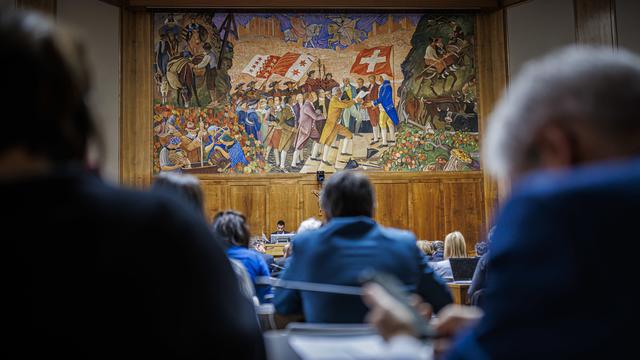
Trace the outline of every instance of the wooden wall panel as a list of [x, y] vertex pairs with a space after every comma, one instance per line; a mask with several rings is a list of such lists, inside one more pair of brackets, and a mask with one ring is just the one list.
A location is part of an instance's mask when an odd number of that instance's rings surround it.
[[419, 235], [419, 239], [426, 240], [434, 240], [441, 239], [444, 227], [441, 220], [444, 219], [444, 210], [442, 194], [439, 182], [416, 182], [411, 185], [413, 195], [410, 201], [410, 210], [412, 214], [413, 225], [412, 227], [415, 233]]
[[470, 9], [495, 8], [499, 5], [497, 0], [379, 0], [375, 1], [367, 0], [268, 0], [261, 1], [249, 0], [236, 0], [232, 2], [220, 0], [128, 0], [128, 5], [132, 7], [171, 8], [227, 8], [231, 7], [237, 9], [267, 9], [271, 8], [282, 9], [319, 9], [323, 10], [330, 9], [353, 9], [357, 10], [368, 9]]
[[[497, 10], [497, 11], [481, 13], [476, 17], [477, 35], [477, 40], [480, 45], [476, 47], [477, 51], [477, 69], [479, 88], [479, 123], [480, 133], [485, 134], [488, 118], [496, 103], [506, 88], [508, 80], [508, 75], [506, 45], [506, 31], [505, 10]], [[488, 219], [485, 225], [489, 226], [497, 210], [500, 201], [508, 190], [499, 186], [495, 179], [485, 174], [482, 185], [484, 197], [484, 212]]]
[[407, 229], [409, 228], [408, 196], [408, 184], [400, 182], [391, 183], [374, 183], [374, 189], [376, 196], [376, 202], [374, 214], [374, 218], [381, 224], [385, 226]]
[[612, 48], [617, 46], [617, 30], [615, 12], [615, 0], [574, 0], [574, 8], [576, 31], [576, 39], [578, 43], [586, 44], [611, 46]]
[[56, 16], [57, 12], [57, 0], [16, 0], [15, 5], [17, 9], [32, 10], [38, 11], [48, 15]]
[[229, 189], [226, 185], [211, 181], [203, 181], [202, 185], [204, 200], [204, 207], [206, 219], [210, 222], [217, 212], [230, 209], [229, 198]]
[[286, 183], [279, 182], [268, 186], [267, 218], [265, 230], [265, 235], [276, 229], [277, 221], [281, 219], [285, 222], [287, 230], [294, 232], [301, 221], [300, 189], [295, 181], [290, 181]]
[[442, 223], [444, 226], [443, 236], [452, 231], [459, 231], [464, 235], [467, 242], [467, 251], [472, 254], [474, 250], [473, 245], [482, 238], [485, 230], [483, 219], [478, 217], [478, 214], [482, 214], [482, 182], [478, 181], [473, 181], [465, 180], [457, 182], [450, 182], [442, 184], [441, 190], [443, 198], [444, 212], [444, 220]]
[[[368, 173], [376, 192], [375, 218], [382, 225], [409, 230], [415, 233], [418, 239], [435, 240], [442, 239], [449, 231], [460, 230], [465, 236], [469, 250], [482, 237], [485, 219], [482, 188], [483, 177], [481, 172], [466, 172], [464, 173]], [[296, 230], [300, 222], [312, 216], [321, 219], [318, 196], [313, 193], [320, 190], [314, 175], [286, 174], [288, 175], [254, 176], [206, 175], [200, 176], [205, 197], [205, 210], [209, 219], [219, 210], [232, 209], [238, 210], [248, 216], [252, 235], [268, 234], [275, 229], [277, 220], [282, 219], [287, 223], [287, 228], [292, 231]]]
[[320, 189], [320, 186], [312, 182], [307, 183], [302, 183], [300, 186], [300, 194], [302, 206], [301, 216], [301, 220], [304, 220], [308, 218], [313, 217], [321, 220], [323, 217], [319, 204], [319, 198], [318, 193]]
[[152, 176], [152, 151], [153, 147], [152, 120], [152, 27], [151, 14], [147, 12], [122, 11], [121, 54], [121, 100], [120, 133], [120, 181], [128, 186], [143, 187], [150, 184]]
[[230, 208], [242, 212], [247, 218], [251, 231], [253, 235], [259, 235], [263, 232], [267, 233], [267, 229], [265, 221], [266, 219], [267, 199], [267, 186], [246, 183], [241, 185], [232, 184], [229, 188], [229, 202]]

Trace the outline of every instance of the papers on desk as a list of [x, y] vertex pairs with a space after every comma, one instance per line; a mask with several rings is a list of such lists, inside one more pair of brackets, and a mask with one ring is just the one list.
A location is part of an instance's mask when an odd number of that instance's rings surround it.
[[374, 360], [378, 359], [393, 360], [410, 360], [431, 359], [431, 350], [415, 339], [407, 337], [400, 337], [390, 343], [386, 343], [382, 337], [377, 335], [347, 336], [332, 336], [292, 335], [289, 339], [289, 343], [292, 349], [304, 360], [346, 360], [361, 359]]

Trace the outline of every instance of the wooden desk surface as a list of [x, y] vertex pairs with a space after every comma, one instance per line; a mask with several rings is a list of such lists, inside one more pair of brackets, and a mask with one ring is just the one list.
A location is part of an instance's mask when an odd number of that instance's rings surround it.
[[452, 295], [455, 304], [465, 305], [469, 305], [468, 291], [470, 287], [471, 283], [461, 283], [451, 282], [447, 284]]
[[278, 244], [266, 244], [264, 245], [265, 251], [266, 253], [271, 255], [275, 257], [280, 257], [284, 256], [284, 248], [286, 244], [282, 243]]

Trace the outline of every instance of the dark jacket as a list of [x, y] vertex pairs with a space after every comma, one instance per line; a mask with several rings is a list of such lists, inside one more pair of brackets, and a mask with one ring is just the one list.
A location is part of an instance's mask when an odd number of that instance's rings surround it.
[[[640, 251], [640, 242], [634, 227], [640, 204], [640, 161], [630, 161], [625, 163], [592, 166], [557, 174], [540, 174], [525, 181], [514, 191], [513, 196], [499, 216], [489, 255], [488, 283], [485, 292], [484, 306], [485, 316], [476, 328], [460, 339], [449, 359], [542, 359], [625, 358], [636, 351], [636, 334], [628, 328], [639, 322], [637, 297], [632, 294], [638, 274], [637, 255]], [[615, 274], [597, 262], [601, 257], [603, 239], [619, 243], [625, 250], [617, 252]]]
[[[281, 279], [318, 283], [327, 283], [359, 287], [362, 273], [367, 270], [375, 270], [394, 275], [433, 305], [436, 311], [452, 301], [446, 285], [434, 274], [416, 245], [415, 236], [408, 232], [382, 227], [369, 217], [347, 217], [333, 219], [320, 229], [305, 232], [296, 236], [291, 262], [282, 275]], [[274, 304], [277, 312], [284, 315], [303, 314], [307, 322], [333, 323], [362, 323], [368, 310], [359, 296], [342, 295], [275, 288]]]
[[17, 352], [24, 358], [57, 357], [91, 359], [121, 357], [198, 359], [229, 358], [264, 359], [263, 344], [252, 305], [240, 292], [235, 275], [221, 246], [213, 240], [202, 216], [167, 196], [118, 189], [78, 170], [58, 170], [53, 175], [12, 182], [0, 182], [0, 195], [4, 202], [0, 281], [3, 287], [2, 326], [4, 330], [3, 352]]

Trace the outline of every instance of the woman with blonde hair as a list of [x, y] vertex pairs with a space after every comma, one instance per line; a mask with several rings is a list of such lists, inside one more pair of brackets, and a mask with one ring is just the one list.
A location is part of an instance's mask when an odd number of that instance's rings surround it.
[[444, 259], [446, 260], [453, 257], [456, 258], [463, 257], [467, 257], [466, 246], [465, 240], [462, 234], [458, 231], [455, 231], [448, 234], [445, 239], [444, 246]]
[[445, 237], [444, 246], [444, 260], [430, 263], [435, 272], [445, 280], [450, 279], [453, 277], [449, 258], [456, 258], [467, 257], [465, 240], [462, 234], [458, 230], [450, 233]]

